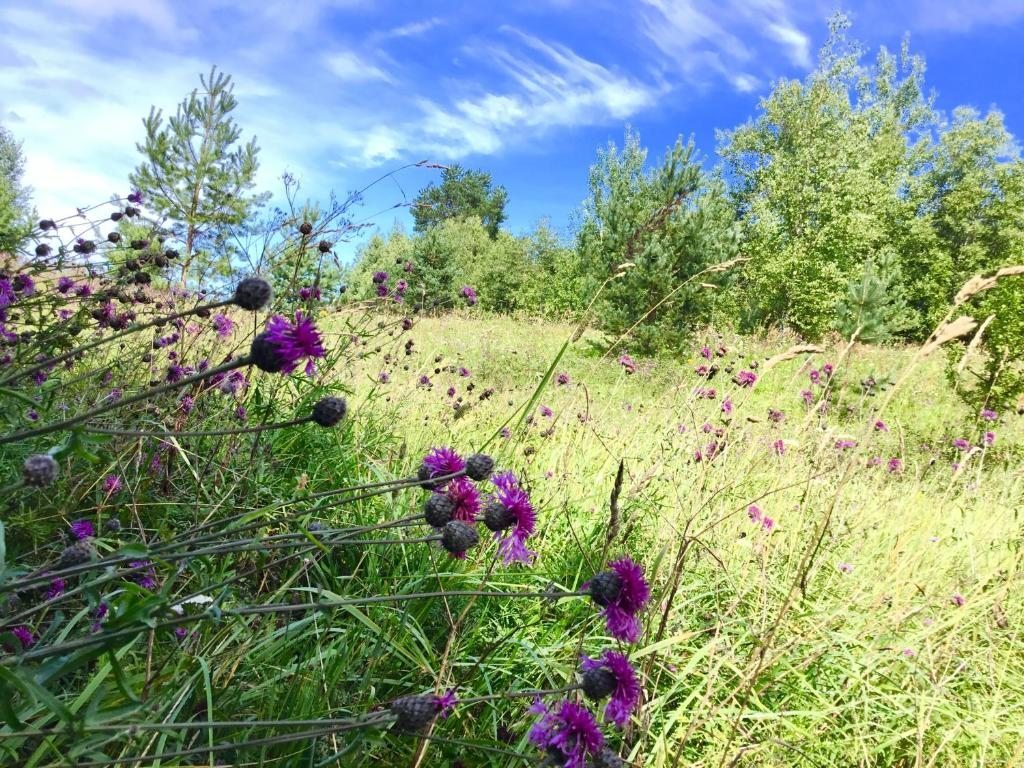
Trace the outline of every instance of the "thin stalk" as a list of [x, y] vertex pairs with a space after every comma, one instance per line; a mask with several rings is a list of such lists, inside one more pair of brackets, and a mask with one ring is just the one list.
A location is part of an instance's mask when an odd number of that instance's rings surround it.
[[34, 366], [25, 370], [17, 371], [8, 376], [0, 379], [0, 385], [6, 384], [62, 362], [82, 353], [125, 337], [134, 333], [194, 314], [204, 310], [211, 310], [233, 304], [231, 299], [204, 305], [199, 305], [189, 310], [185, 310], [171, 315], [163, 316], [142, 324], [132, 326], [111, 336], [104, 337], [80, 346], [54, 357], [45, 359]]
[[121, 399], [79, 415], [35, 429], [30, 429], [0, 437], [0, 445], [6, 444], [51, 433], [56, 431], [65, 430], [120, 407], [134, 404], [175, 389], [198, 382], [215, 375], [227, 372], [251, 364], [253, 359], [248, 355], [243, 357], [182, 379], [176, 382], [170, 382], [154, 388], [145, 390], [130, 397]]
[[300, 425], [313, 420], [312, 414], [287, 421], [230, 429], [193, 431], [145, 431], [125, 429], [111, 429], [95, 427], [84, 427], [83, 431], [88, 433], [121, 436], [146, 438], [151, 437], [157, 438], [170, 437], [176, 438], [185, 437], [196, 437], [219, 436], [242, 434], [274, 429], [280, 429]]

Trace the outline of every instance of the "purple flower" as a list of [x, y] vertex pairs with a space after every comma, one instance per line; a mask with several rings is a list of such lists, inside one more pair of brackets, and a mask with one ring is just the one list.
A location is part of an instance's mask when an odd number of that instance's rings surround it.
[[477, 304], [478, 298], [474, 289], [468, 285], [464, 285], [460, 291], [460, 295], [466, 300], [466, 304], [471, 307]]
[[775, 523], [774, 519], [766, 515], [762, 518], [761, 526], [764, 531], [769, 532], [774, 528]]
[[887, 464], [888, 471], [892, 474], [898, 474], [902, 472], [903, 466], [902, 462], [898, 457], [890, 458]]
[[556, 378], [556, 383], [560, 386], [566, 385], [570, 383], [570, 378], [568, 374], [564, 372], [560, 372]]
[[79, 519], [70, 523], [70, 534], [77, 540], [81, 540], [95, 536], [95, 528], [92, 522], [86, 519]]
[[458, 371], [459, 376], [465, 378], [471, 376], [471, 372], [468, 368], [464, 367], [460, 367]]
[[499, 433], [503, 439], [509, 439], [511, 436], [511, 430], [506, 426], [502, 427]]
[[762, 512], [758, 506], [753, 504], [748, 507], [747, 513], [750, 520], [755, 523], [760, 523], [763, 517]]
[[[454, 503], [453, 518], [468, 523], [474, 523], [480, 510], [480, 495], [478, 490], [471, 480], [464, 476], [453, 479], [447, 483], [443, 491]], [[466, 553], [460, 553], [463, 558]]]
[[450, 398], [454, 397], [456, 393], [456, 389], [452, 386], [450, 386], [447, 391], [446, 395]]
[[137, 205], [141, 205], [144, 200], [143, 196], [140, 190], [136, 189], [127, 196], [127, 200], [131, 203]]
[[89, 297], [92, 293], [91, 285], [84, 284], [77, 287], [75, 291], [76, 296], [84, 298]]
[[176, 363], [169, 366], [166, 373], [165, 378], [167, 382], [172, 383], [180, 381], [185, 376], [185, 368]]
[[705, 344], [700, 351], [700, 356], [708, 360], [711, 360], [713, 356], [712, 350]]
[[783, 439], [778, 439], [773, 442], [772, 447], [776, 455], [781, 456], [785, 454], [785, 443]]
[[122, 486], [122, 480], [117, 474], [106, 475], [103, 484], [104, 489], [108, 495], [112, 495], [120, 490]]
[[605, 710], [606, 719], [621, 728], [627, 723], [631, 714], [636, 708], [640, 698], [641, 689], [637, 675], [626, 655], [607, 649], [598, 660], [584, 656], [581, 665], [584, 671], [602, 669], [610, 672], [615, 679], [615, 687]]
[[774, 423], [780, 423], [785, 419], [785, 415], [782, 411], [769, 408], [768, 413], [769, 420]]
[[700, 365], [695, 368], [695, 374], [700, 377], [704, 378], [708, 377], [710, 371], [707, 365]]
[[971, 449], [971, 444], [966, 439], [962, 438], [958, 438], [953, 441], [954, 447], [961, 451], [967, 451]]
[[733, 405], [730, 399], [726, 398], [721, 405], [721, 410], [723, 414], [728, 415], [732, 413], [733, 409]]
[[888, 428], [884, 421], [880, 420], [876, 420], [874, 424], [874, 430], [882, 432], [887, 432]]
[[294, 323], [279, 315], [272, 316], [268, 324], [266, 334], [267, 342], [272, 345], [283, 364], [279, 370], [283, 373], [291, 373], [303, 359], [307, 360], [304, 373], [311, 376], [315, 370], [314, 359], [324, 357], [325, 353], [321, 337], [311, 318], [304, 316], [302, 312], [296, 312]]
[[609, 563], [610, 572], [618, 581], [618, 593], [604, 605], [601, 613], [605, 618], [608, 631], [614, 638], [631, 643], [636, 642], [640, 635], [640, 623], [637, 615], [644, 607], [650, 599], [650, 589], [644, 577], [642, 567], [627, 557]]
[[810, 381], [814, 384], [821, 384], [821, 373], [817, 370], [812, 370], [809, 374]]
[[183, 414], [188, 415], [193, 410], [195, 402], [193, 396], [185, 394], [180, 400], [179, 407]]
[[56, 289], [62, 294], [67, 294], [74, 286], [74, 280], [66, 276], [62, 276], [58, 279]]
[[951, 602], [954, 606], [959, 607], [963, 607], [967, 601], [961, 594], [957, 593], [951, 596]]
[[218, 336], [222, 339], [228, 338], [234, 330], [235, 326], [234, 322], [227, 316], [223, 314], [218, 314], [212, 319], [212, 324]]
[[391, 379], [389, 373], [385, 371], [381, 371], [378, 377], [379, 383], [384, 384], [390, 383]]
[[980, 414], [980, 416], [983, 420], [993, 422], [998, 419], [998, 413], [992, 410], [988, 409], [983, 409]]
[[536, 513], [526, 492], [518, 486], [518, 482], [512, 472], [499, 474], [491, 479], [498, 490], [493, 494], [493, 501], [501, 505], [511, 519], [509, 526], [502, 530], [495, 531], [495, 538], [498, 542], [498, 554], [502, 556], [505, 565], [510, 565], [515, 562], [529, 564], [537, 554], [525, 547], [525, 542], [535, 529], [536, 523]]
[[18, 640], [22, 647], [22, 650], [26, 650], [30, 648], [35, 644], [36, 640], [35, 636], [31, 630], [26, 626], [23, 625], [12, 628], [10, 631]]
[[418, 386], [430, 388], [432, 386], [432, 382], [428, 376], [424, 374], [419, 377], [418, 382]]
[[447, 689], [444, 694], [435, 697], [439, 712], [441, 718], [447, 718], [448, 714], [454, 709], [458, 702], [458, 698], [454, 689]]
[[743, 370], [736, 374], [734, 381], [739, 387], [752, 387], [757, 380], [756, 374], [751, 371]]
[[625, 369], [628, 374], [635, 373], [637, 368], [635, 361], [627, 353], [623, 353], [618, 359], [619, 364]]
[[149, 561], [139, 560], [129, 562], [129, 568], [142, 568], [139, 572], [131, 575], [133, 581], [143, 588], [151, 591], [157, 589], [158, 585], [154, 565]]
[[389, 278], [388, 273], [383, 271], [378, 271], [373, 274], [372, 278], [372, 282], [379, 285], [385, 283]]
[[66, 581], [61, 578], [54, 578], [51, 582], [45, 594], [45, 599], [48, 600], [58, 597], [63, 594], [66, 589]]
[[312, 299], [316, 300], [320, 300], [322, 294], [318, 286], [312, 286], [310, 287], [302, 287], [299, 291], [299, 298], [303, 301], [308, 301]]
[[387, 285], [384, 283], [379, 283], [376, 288], [376, 293], [378, 297], [383, 298], [387, 296], [389, 291]]
[[846, 450], [854, 448], [857, 446], [857, 441], [852, 439], [840, 439], [835, 442], [835, 448], [838, 450]]
[[33, 279], [29, 275], [22, 273], [15, 275], [13, 280], [12, 285], [14, 291], [21, 294], [25, 297], [32, 296], [35, 292], [35, 284]]
[[94, 614], [94, 621], [91, 626], [91, 632], [95, 633], [99, 632], [106, 617], [109, 611], [109, 605], [105, 602], [101, 602], [98, 606]]
[[986, 446], [991, 446], [994, 444], [996, 437], [995, 433], [991, 431], [986, 431], [983, 440]]
[[16, 296], [11, 282], [6, 278], [0, 278], [0, 309], [3, 309], [13, 304], [16, 300]]
[[837, 567], [840, 572], [846, 574], [852, 573], [853, 567], [851, 564], [843, 562], [844, 563], [839, 563]]
[[529, 708], [531, 713], [542, 715], [529, 732], [529, 741], [536, 746], [550, 755], [560, 756], [559, 764], [565, 768], [584, 768], [589, 762], [588, 758], [598, 753], [604, 745], [604, 739], [592, 714], [584, 707], [572, 701], [563, 700], [553, 711], [538, 701]]
[[801, 396], [806, 406], [812, 406], [814, 399], [814, 394], [809, 390], [804, 390], [801, 392]]
[[540, 408], [540, 412], [541, 416], [548, 418], [553, 418], [553, 412], [551, 408], [543, 404]]
[[245, 407], [240, 405], [234, 410], [234, 417], [239, 421], [244, 423], [247, 419], [247, 411]]
[[465, 468], [465, 462], [459, 454], [449, 447], [441, 446], [431, 449], [425, 456], [422, 463], [429, 471], [430, 478], [462, 472]]
[[834, 367], [831, 363], [827, 363], [821, 368], [822, 372], [826, 377], [830, 378], [834, 371]]

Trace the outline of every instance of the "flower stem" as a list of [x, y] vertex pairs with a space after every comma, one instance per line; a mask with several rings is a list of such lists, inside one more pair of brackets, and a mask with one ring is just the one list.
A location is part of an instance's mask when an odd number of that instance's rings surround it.
[[230, 429], [194, 431], [143, 431], [124, 429], [111, 429], [95, 427], [84, 427], [83, 431], [88, 433], [121, 436], [153, 438], [171, 437], [175, 438], [190, 437], [223, 436], [259, 432], [264, 430], [279, 429], [303, 424], [312, 420], [312, 414], [287, 421]]

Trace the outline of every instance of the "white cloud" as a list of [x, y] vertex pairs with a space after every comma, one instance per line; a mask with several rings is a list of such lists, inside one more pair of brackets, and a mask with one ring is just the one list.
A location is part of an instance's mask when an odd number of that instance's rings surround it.
[[434, 17], [414, 22], [413, 22], [393, 28], [382, 34], [380, 39], [393, 38], [419, 37], [436, 28], [444, 24], [444, 20], [438, 17]]
[[325, 56], [325, 63], [329, 71], [336, 77], [344, 82], [367, 82], [377, 80], [387, 82], [393, 82], [391, 76], [380, 68], [368, 62], [352, 51], [341, 51]]
[[810, 41], [809, 37], [785, 21], [777, 21], [768, 25], [767, 31], [770, 36], [784, 45], [788, 50], [790, 60], [799, 67], [807, 68], [811, 67]]

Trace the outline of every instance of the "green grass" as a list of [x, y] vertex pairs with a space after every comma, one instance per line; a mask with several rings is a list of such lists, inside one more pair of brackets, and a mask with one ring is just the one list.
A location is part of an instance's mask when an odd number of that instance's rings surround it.
[[[86, 630], [100, 597], [117, 606], [117, 621], [166, 611], [166, 601], [196, 591], [224, 595], [225, 605], [303, 602], [432, 590], [577, 588], [613, 557], [627, 553], [644, 562], [655, 591], [640, 643], [626, 650], [644, 673], [644, 706], [621, 735], [606, 727], [609, 743], [638, 766], [1007, 766], [1024, 756], [1024, 656], [1020, 655], [1021, 423], [1012, 413], [987, 426], [963, 408], [946, 382], [941, 353], [920, 363], [895, 394], [886, 387], [913, 364], [916, 350], [834, 346], [768, 367], [764, 361], [792, 346], [790, 340], [706, 336], [710, 347], [726, 346], [713, 400], [695, 396], [697, 349], [681, 351], [682, 362], [641, 360], [632, 376], [616, 361], [621, 349], [603, 356], [569, 325], [468, 315], [420, 320], [410, 334], [391, 333], [393, 318], [341, 313], [322, 322], [335, 355], [322, 382], [255, 376], [247, 398], [251, 419], [282, 420], [304, 412], [325, 392], [347, 391], [351, 416], [334, 431], [305, 426], [255, 437], [185, 439], [162, 475], [147, 471], [155, 442], [130, 438], [92, 444], [97, 463], [76, 456], [55, 492], [16, 496], [5, 515], [9, 561], [44, 562], [63, 520], [118, 516], [136, 539], [165, 538], [207, 520], [247, 511], [272, 534], [296, 530], [295, 518], [355, 526], [400, 518], [419, 510], [424, 492], [405, 489], [340, 506], [307, 501], [308, 492], [409, 475], [429, 447], [447, 443], [465, 454], [484, 448], [523, 478], [540, 513], [534, 567], [497, 567], [489, 540], [464, 563], [424, 544], [340, 548], [276, 565], [268, 552], [192, 558], [179, 574], [173, 563], [159, 565], [163, 591], [153, 594], [118, 581], [33, 626], [48, 644]], [[595, 655], [612, 644], [590, 601], [448, 597], [313, 613], [203, 622], [183, 643], [164, 630], [143, 634], [113, 653], [59, 659], [25, 670], [59, 701], [4, 687], [20, 719], [36, 730], [58, 724], [61, 704], [96, 724], [344, 718], [369, 712], [401, 695], [457, 686], [460, 697], [565, 686], [573, 681], [580, 652]], [[20, 765], [55, 766], [81, 757], [129, 766], [126, 756], [146, 755], [146, 765], [209, 764], [215, 759], [243, 765], [530, 765], [540, 757], [525, 739], [531, 720], [522, 698], [461, 706], [422, 740], [369, 728], [286, 743], [245, 747], [242, 742], [282, 733], [281, 728], [199, 729], [28, 738], [0, 725], [0, 756]], [[806, 408], [800, 392], [811, 387], [807, 373], [829, 361], [837, 366], [828, 413]], [[200, 399], [191, 427], [226, 424], [233, 406], [214, 392]], [[965, 456], [951, 445], [958, 436], [977, 443], [988, 426], [998, 433], [995, 446]], [[724, 368], [748, 369], [755, 360], [760, 378], [752, 389], [739, 389]], [[113, 470], [125, 476], [126, 492], [105, 500], [98, 481]], [[181, 759], [158, 755], [231, 742], [237, 749]], [[126, 376], [138, 376], [129, 355], [111, 351], [106, 360]], [[753, 503], [776, 522], [769, 534], [747, 516]], [[725, 446], [712, 462], [694, 459], [713, 439]], [[16, 473], [20, 453], [3, 453], [9, 474]], [[860, 385], [870, 375], [880, 384], [871, 396]], [[770, 407], [786, 412], [781, 424], [766, 418]], [[901, 459], [902, 473], [886, 470], [891, 458]], [[838, 440], [858, 440], [857, 447], [840, 451]], [[720, 407], [726, 395], [734, 406], [727, 418]], [[448, 386], [465, 405], [456, 411]]]

